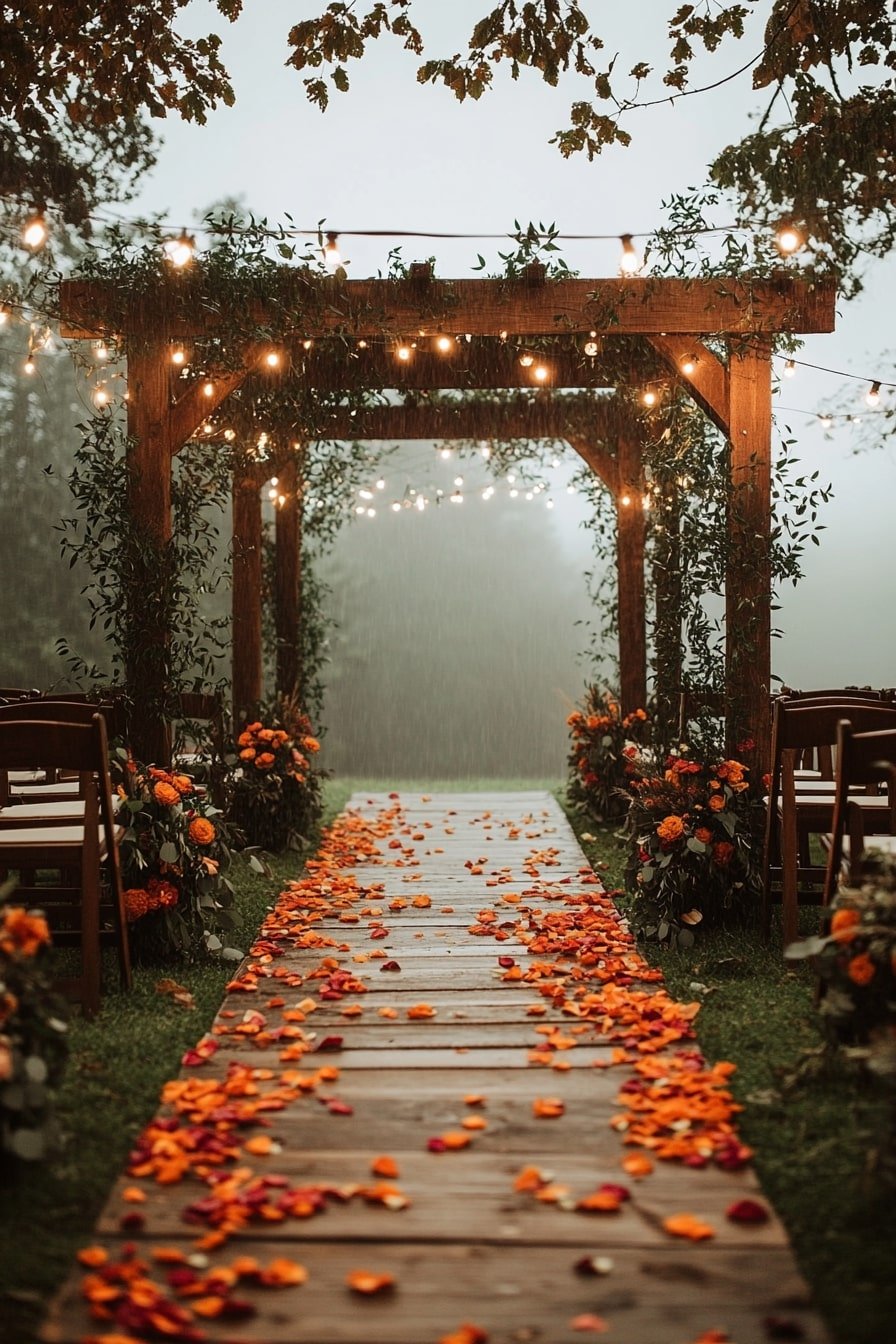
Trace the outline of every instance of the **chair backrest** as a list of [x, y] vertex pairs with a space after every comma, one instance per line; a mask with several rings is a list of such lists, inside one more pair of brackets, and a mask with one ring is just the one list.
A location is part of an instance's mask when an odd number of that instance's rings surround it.
[[896, 688], [875, 689], [868, 686], [861, 687], [851, 686], [836, 688], [805, 690], [782, 686], [777, 698], [796, 699], [815, 699], [878, 700], [889, 701], [896, 700]]
[[836, 744], [839, 722], [847, 716], [856, 732], [878, 731], [896, 727], [896, 704], [882, 701], [846, 700], [815, 700], [811, 701], [779, 699], [775, 702], [773, 740], [773, 748], [776, 759], [783, 750], [797, 750]]
[[883, 780], [887, 785], [890, 802], [888, 821], [890, 832], [896, 831], [896, 727], [875, 731], [856, 732], [854, 722], [842, 718], [838, 725], [838, 773], [832, 825], [832, 838], [825, 883], [825, 904], [832, 899], [841, 867], [844, 835], [848, 832], [850, 836], [850, 876], [856, 878], [864, 844], [865, 818], [861, 808], [850, 795], [850, 789], [857, 786], [866, 788]]
[[46, 706], [46, 712], [42, 711], [33, 717], [50, 717], [55, 714], [56, 719], [78, 722], [88, 722], [94, 713], [99, 713], [104, 718], [108, 740], [126, 736], [127, 722], [125, 701], [119, 697], [112, 697], [98, 701], [79, 694], [66, 695], [65, 694], [44, 696], [37, 702], [30, 701], [25, 703], [26, 710], [35, 704]]
[[94, 712], [88, 722], [70, 722], [42, 719], [0, 718], [0, 770], [4, 775], [10, 770], [31, 768], [36, 759], [53, 769], [77, 773], [82, 781], [82, 790], [89, 804], [91, 798], [98, 800], [100, 815], [111, 844], [114, 822], [108, 760], [108, 743], [104, 720], [101, 714]]
[[4, 687], [0, 687], [0, 700], [6, 700], [17, 701], [38, 698], [41, 693], [38, 689]]
[[702, 713], [717, 718], [725, 718], [726, 706], [725, 692], [707, 686], [681, 687], [679, 702], [678, 736], [681, 741], [687, 740], [689, 723]]

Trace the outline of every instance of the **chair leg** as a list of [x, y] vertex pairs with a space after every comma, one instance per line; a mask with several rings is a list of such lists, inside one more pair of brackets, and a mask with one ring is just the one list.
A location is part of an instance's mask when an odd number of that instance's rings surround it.
[[783, 944], [784, 948], [797, 939], [798, 929], [798, 846], [795, 823], [792, 827], [785, 823], [782, 827], [782, 877], [781, 881]]
[[97, 867], [85, 863], [82, 873], [81, 890], [81, 957], [82, 963], [81, 988], [81, 1003], [84, 1017], [93, 1018], [100, 1010], [101, 973], [100, 924], [100, 894], [99, 873]]

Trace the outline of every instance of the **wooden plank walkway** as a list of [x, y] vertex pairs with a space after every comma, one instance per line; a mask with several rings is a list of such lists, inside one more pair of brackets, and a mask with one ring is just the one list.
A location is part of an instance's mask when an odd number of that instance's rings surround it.
[[[765, 1205], [732, 1128], [725, 1070], [709, 1072], [691, 1037], [691, 1011], [673, 1003], [641, 959], [594, 878], [557, 803], [546, 793], [355, 796], [306, 876], [286, 890], [228, 993], [212, 1032], [188, 1059], [101, 1216], [95, 1246], [55, 1302], [42, 1337], [57, 1344], [166, 1338], [250, 1344], [562, 1344], [600, 1334], [613, 1344], [762, 1344], [776, 1338], [824, 1342], [779, 1221], [735, 1222], [727, 1212], [742, 1200]], [[363, 1294], [346, 1282], [359, 1269], [384, 1278], [381, 1290]]]

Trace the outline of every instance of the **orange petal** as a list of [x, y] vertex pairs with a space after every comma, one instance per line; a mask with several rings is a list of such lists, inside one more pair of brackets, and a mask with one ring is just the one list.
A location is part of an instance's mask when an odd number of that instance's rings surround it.
[[461, 1122], [463, 1128], [469, 1131], [484, 1131], [487, 1127], [487, 1122], [481, 1115], [473, 1114], [464, 1118]]
[[77, 1258], [80, 1263], [86, 1267], [91, 1268], [99, 1268], [107, 1263], [109, 1259], [109, 1253], [107, 1249], [100, 1246], [95, 1245], [80, 1249], [77, 1253]]
[[643, 1154], [635, 1153], [624, 1158], [621, 1164], [623, 1169], [631, 1176], [636, 1179], [640, 1179], [652, 1173], [654, 1166], [652, 1161]]
[[713, 1228], [691, 1214], [672, 1215], [663, 1220], [663, 1228], [669, 1235], [697, 1241], [713, 1238], [716, 1234]]
[[400, 1174], [398, 1165], [394, 1158], [390, 1156], [384, 1155], [374, 1159], [371, 1164], [371, 1172], [375, 1175], [386, 1178], [398, 1178]]
[[533, 1113], [536, 1118], [558, 1118], [564, 1115], [565, 1109], [565, 1104], [561, 1099], [551, 1097], [547, 1098], [536, 1098], [533, 1102]]
[[378, 1273], [362, 1270], [355, 1270], [348, 1274], [345, 1281], [347, 1286], [355, 1292], [366, 1295], [371, 1295], [394, 1288], [395, 1284], [393, 1276], [383, 1273]]

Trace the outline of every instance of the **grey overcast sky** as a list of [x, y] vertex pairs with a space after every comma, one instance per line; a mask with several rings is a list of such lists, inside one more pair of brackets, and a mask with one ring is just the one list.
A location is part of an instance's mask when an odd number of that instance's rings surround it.
[[[403, 229], [500, 234], [530, 220], [556, 223], [562, 232], [615, 234], [649, 230], [662, 221], [661, 202], [671, 193], [703, 181], [706, 161], [721, 145], [744, 134], [747, 114], [757, 106], [748, 73], [713, 92], [631, 115], [632, 147], [612, 150], [591, 164], [581, 155], [565, 162], [547, 140], [562, 124], [575, 92], [571, 82], [551, 91], [532, 75], [515, 84], [503, 76], [479, 103], [459, 105], [447, 90], [415, 84], [416, 58], [386, 35], [350, 70], [351, 93], [334, 95], [326, 115], [306, 103], [300, 75], [284, 67], [290, 24], [322, 11], [324, 0], [249, 0], [244, 16], [230, 28], [207, 0], [194, 0], [183, 21], [192, 31], [223, 30], [225, 62], [233, 76], [237, 104], [219, 110], [204, 128], [162, 122], [165, 143], [158, 166], [139, 198], [138, 209], [159, 213], [178, 226], [223, 197], [241, 197], [255, 213], [277, 222], [289, 213], [299, 227], [314, 227], [322, 217], [335, 229]], [[828, 442], [810, 414], [839, 391], [840, 379], [803, 370], [782, 383], [778, 420], [792, 429], [803, 464], [834, 484], [836, 498], [826, 511], [823, 547], [806, 558], [807, 577], [797, 590], [785, 590], [778, 619], [786, 634], [775, 649], [776, 671], [787, 681], [804, 685], [853, 680], [892, 684], [896, 667], [893, 570], [885, 548], [891, 541], [896, 459], [893, 449], [854, 455], [852, 431], [844, 428]], [[896, 264], [877, 263], [861, 300], [842, 306], [835, 335], [808, 337], [802, 358], [829, 367], [894, 381]], [[620, 69], [645, 56], [659, 64], [665, 53], [663, 22], [675, 7], [674, 0], [630, 0], [622, 4], [583, 4], [605, 27], [609, 50], [621, 49]], [[489, 0], [416, 0], [415, 13], [431, 55], [457, 52]], [[493, 262], [501, 243], [406, 240], [405, 259], [435, 255], [438, 274], [465, 274], [480, 250]], [[614, 275], [620, 246], [611, 242], [565, 245], [566, 260], [584, 275]], [[388, 240], [346, 239], [341, 247], [356, 278], [385, 267]], [[711, 61], [711, 79], [734, 70], [762, 46], [761, 27]], [[561, 527], [574, 545], [574, 503], [545, 516], [545, 526]], [[864, 411], [864, 385], [853, 385], [857, 410]]]

